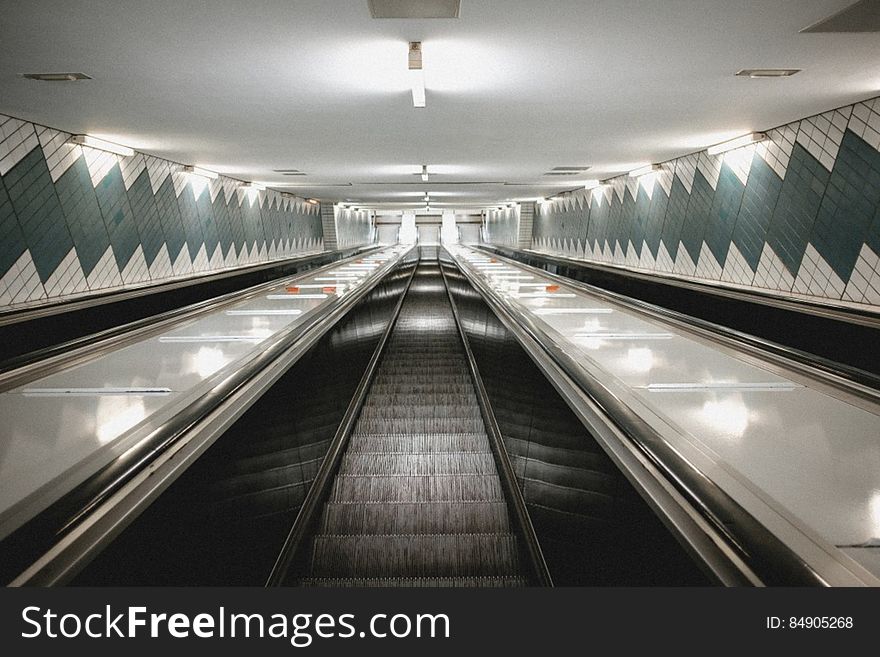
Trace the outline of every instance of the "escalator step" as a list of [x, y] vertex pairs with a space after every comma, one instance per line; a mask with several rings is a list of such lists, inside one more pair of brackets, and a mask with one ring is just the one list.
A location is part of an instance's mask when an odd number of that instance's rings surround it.
[[306, 587], [358, 587], [362, 588], [379, 587], [420, 587], [425, 588], [434, 587], [485, 588], [522, 587], [527, 585], [525, 578], [508, 576], [488, 577], [424, 577], [352, 578], [308, 578], [301, 581], [302, 585]]
[[489, 451], [489, 444], [485, 434], [478, 433], [468, 434], [437, 434], [431, 435], [405, 434], [364, 434], [354, 433], [349, 440], [348, 453], [368, 452], [389, 453], [432, 453], [455, 452], [482, 452]]
[[494, 576], [517, 575], [519, 565], [516, 538], [511, 533], [496, 534], [368, 535], [319, 535], [315, 538], [312, 577], [415, 577]]
[[438, 501], [469, 501], [473, 500], [492, 501], [504, 500], [498, 475], [459, 475], [442, 476], [378, 475], [364, 476], [338, 475], [331, 490], [330, 501], [339, 502], [407, 502]]
[[354, 475], [395, 475], [399, 474], [416, 475], [481, 474], [488, 475], [496, 474], [495, 460], [489, 452], [462, 452], [415, 454], [382, 453], [374, 452], [372, 453], [349, 453], [344, 456], [339, 474]]
[[500, 501], [488, 502], [476, 502], [370, 503], [350, 503], [346, 504], [332, 503], [325, 505], [322, 526], [324, 533], [331, 534], [427, 534], [450, 533], [506, 533], [511, 531], [506, 503]]

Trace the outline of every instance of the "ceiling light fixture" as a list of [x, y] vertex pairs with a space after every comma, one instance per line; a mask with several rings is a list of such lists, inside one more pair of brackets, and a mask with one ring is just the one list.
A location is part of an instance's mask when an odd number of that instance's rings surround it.
[[130, 157], [134, 155], [135, 151], [131, 148], [93, 137], [89, 135], [72, 135], [68, 141], [71, 143], [117, 154], [118, 155]]
[[183, 168], [184, 172], [188, 174], [210, 179], [217, 179], [219, 176], [219, 174], [215, 172], [191, 165], [185, 165]]
[[426, 97], [423, 67], [421, 42], [417, 41], [409, 42], [408, 67], [412, 91], [413, 106], [416, 108], [424, 108], [426, 105]]
[[753, 79], [789, 77], [801, 71], [800, 69], [741, 69], [734, 75], [741, 77], [748, 77]]
[[633, 178], [642, 176], [659, 171], [661, 169], [661, 165], [657, 164], [650, 164], [633, 170], [628, 173], [628, 176]]
[[421, 178], [422, 182], [428, 182], [429, 178], [427, 165], [422, 165]]
[[759, 143], [767, 139], [767, 134], [759, 132], [754, 132], [737, 138], [711, 146], [707, 150], [708, 155], [715, 155], [746, 146], [753, 144]]
[[79, 72], [73, 72], [69, 73], [30, 73], [22, 74], [23, 78], [40, 81], [59, 82], [66, 82], [93, 79], [89, 75]]

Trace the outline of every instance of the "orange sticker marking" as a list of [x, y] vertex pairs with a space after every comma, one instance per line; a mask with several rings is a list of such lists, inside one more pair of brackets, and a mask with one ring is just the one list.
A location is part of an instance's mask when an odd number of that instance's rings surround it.
[[287, 293], [292, 294], [297, 294], [300, 292], [300, 288], [297, 286], [287, 286], [286, 289]]
[[560, 285], [547, 285], [546, 287], [546, 291], [549, 292], [556, 292], [560, 289]]
[[322, 292], [328, 294], [335, 294], [337, 288], [334, 286], [327, 286], [322, 288]]

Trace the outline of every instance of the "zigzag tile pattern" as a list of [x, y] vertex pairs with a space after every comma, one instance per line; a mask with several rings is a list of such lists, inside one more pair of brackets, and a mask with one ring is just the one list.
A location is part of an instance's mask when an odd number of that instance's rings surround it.
[[[532, 249], [594, 262], [812, 299], [880, 306], [880, 97], [797, 121], [768, 131], [769, 140], [712, 157], [704, 151], [666, 162], [659, 173], [634, 181], [622, 175], [605, 188], [580, 192], [538, 206], [533, 220]], [[487, 213], [486, 224], [489, 241], [510, 246], [512, 215], [507, 211]]]
[[31, 306], [111, 290], [140, 286], [324, 250], [320, 210], [298, 198], [272, 191], [246, 192], [237, 181], [223, 176], [206, 184], [185, 174], [180, 164], [140, 153], [125, 157], [68, 143], [71, 134], [0, 114], [0, 310]]

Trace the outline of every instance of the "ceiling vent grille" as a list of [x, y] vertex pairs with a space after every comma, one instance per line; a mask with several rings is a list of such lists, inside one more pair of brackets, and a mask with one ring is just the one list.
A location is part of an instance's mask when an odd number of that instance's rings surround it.
[[458, 18], [460, 11], [460, 0], [367, 0], [372, 18], [377, 19], [423, 19]]

